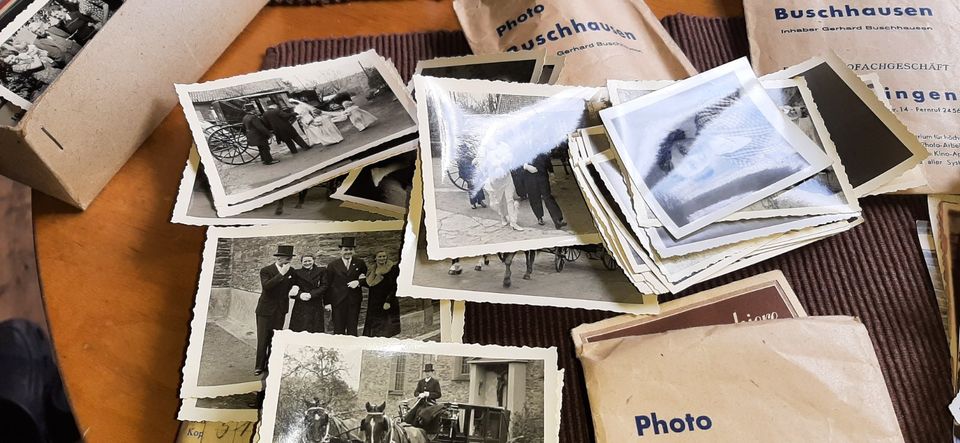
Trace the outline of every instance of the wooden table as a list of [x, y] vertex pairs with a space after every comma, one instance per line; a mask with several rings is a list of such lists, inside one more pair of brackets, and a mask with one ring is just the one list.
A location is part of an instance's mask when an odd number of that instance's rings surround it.
[[[34, 193], [33, 211], [40, 270], [52, 334], [80, 425], [89, 441], [172, 441], [178, 428], [175, 416], [179, 403], [178, 390], [199, 270], [204, 228], [171, 224], [169, 220], [191, 139], [180, 107], [171, 112], [86, 212], [78, 212], [42, 194]], [[266, 7], [204, 76], [204, 81], [258, 70], [265, 48], [294, 39], [460, 29], [449, 1], [415, 1], [368, 1], [320, 7]], [[729, 16], [742, 15], [742, 6], [738, 0], [649, 0], [649, 4], [659, 17], [679, 12], [698, 15]]]

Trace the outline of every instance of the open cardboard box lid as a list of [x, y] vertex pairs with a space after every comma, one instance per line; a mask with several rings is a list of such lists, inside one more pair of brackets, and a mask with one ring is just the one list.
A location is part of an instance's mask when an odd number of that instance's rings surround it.
[[194, 82], [202, 76], [265, 4], [268, 0], [127, 0], [105, 26], [83, 49], [62, 74], [38, 99], [16, 127], [0, 127], [0, 173], [84, 210], [177, 103], [174, 84]]

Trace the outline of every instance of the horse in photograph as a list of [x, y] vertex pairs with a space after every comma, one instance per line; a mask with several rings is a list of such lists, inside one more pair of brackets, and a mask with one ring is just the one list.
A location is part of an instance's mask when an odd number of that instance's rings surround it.
[[378, 406], [373, 406], [368, 402], [365, 406], [368, 415], [361, 422], [360, 427], [364, 434], [364, 443], [428, 443], [429, 439], [425, 431], [419, 428], [402, 424], [397, 420], [392, 420], [385, 414], [386, 402]]
[[351, 443], [363, 441], [358, 433], [360, 422], [356, 419], [342, 419], [331, 414], [323, 406], [312, 406], [303, 412], [303, 433], [301, 437], [301, 443]]

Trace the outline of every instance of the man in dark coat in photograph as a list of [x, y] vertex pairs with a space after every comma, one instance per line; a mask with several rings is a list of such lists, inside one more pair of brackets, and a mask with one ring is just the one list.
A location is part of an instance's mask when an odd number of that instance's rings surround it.
[[304, 332], [321, 333], [325, 331], [324, 316], [324, 303], [322, 289], [323, 283], [324, 269], [316, 265], [315, 258], [312, 254], [304, 254], [301, 258], [301, 268], [294, 270], [294, 281], [298, 289], [297, 293], [289, 296], [295, 300], [291, 313], [289, 329], [298, 332]]
[[263, 118], [268, 127], [271, 128], [278, 141], [286, 144], [292, 154], [298, 153], [296, 146], [299, 146], [305, 150], [312, 148], [296, 130], [291, 122], [297, 115], [288, 109], [281, 110], [275, 107], [272, 107], [264, 112]]
[[437, 424], [436, 418], [444, 408], [442, 405], [438, 406], [436, 401], [441, 397], [441, 389], [439, 381], [433, 377], [434, 369], [432, 363], [426, 363], [423, 370], [425, 377], [419, 380], [415, 389], [414, 395], [418, 400], [403, 418], [403, 421], [413, 426], [424, 428], [429, 433], [434, 432]]
[[272, 135], [270, 130], [256, 111], [256, 105], [252, 103], [247, 103], [243, 108], [245, 112], [242, 122], [247, 140], [249, 146], [255, 146], [259, 152], [261, 161], [267, 166], [278, 162], [272, 158], [269, 140]]
[[292, 245], [278, 245], [278, 251], [274, 255], [276, 261], [260, 270], [261, 294], [256, 308], [257, 328], [257, 343], [256, 364], [254, 374], [259, 376], [266, 370], [269, 346], [273, 335], [273, 330], [282, 329], [289, 304], [288, 297], [295, 284], [294, 277], [294, 271], [291, 266], [291, 262], [294, 255]]
[[367, 267], [363, 261], [354, 257], [355, 249], [355, 237], [345, 237], [341, 239], [340, 252], [341, 258], [334, 260], [327, 265], [324, 276], [324, 290], [325, 302], [332, 306], [332, 313], [333, 333], [358, 336], [359, 314], [363, 296], [362, 287], [365, 283]]
[[562, 211], [551, 192], [549, 173], [553, 171], [549, 152], [538, 155], [532, 162], [523, 165], [523, 180], [529, 203], [540, 225], [544, 225], [543, 217], [544, 213], [543, 207], [545, 204], [556, 229], [560, 229], [568, 224], [563, 219]]

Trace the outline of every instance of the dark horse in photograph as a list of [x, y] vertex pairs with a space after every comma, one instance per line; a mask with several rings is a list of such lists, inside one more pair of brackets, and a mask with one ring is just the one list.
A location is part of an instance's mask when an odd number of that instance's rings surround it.
[[397, 420], [392, 420], [385, 414], [386, 404], [385, 402], [378, 406], [373, 406], [368, 402], [366, 405], [367, 416], [361, 421], [360, 428], [365, 436], [364, 443], [427, 443], [429, 442], [426, 432], [422, 429], [404, 424]]
[[303, 431], [301, 438], [301, 443], [359, 443], [364, 441], [359, 434], [359, 419], [341, 419], [331, 414], [321, 406], [313, 406], [303, 412]]

